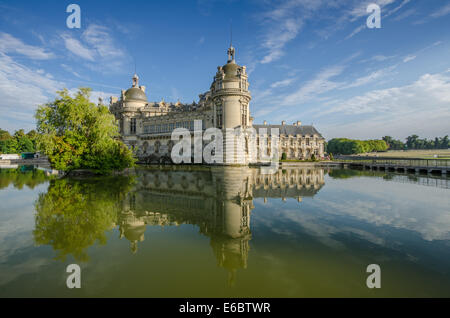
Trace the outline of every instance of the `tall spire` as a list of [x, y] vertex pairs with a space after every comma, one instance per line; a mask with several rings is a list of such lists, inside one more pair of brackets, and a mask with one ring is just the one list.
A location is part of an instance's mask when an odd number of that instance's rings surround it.
[[230, 47], [232, 47], [232, 21], [231, 19], [230, 26]]
[[230, 46], [227, 52], [228, 56], [228, 63], [235, 63], [235, 50], [233, 46], [232, 45], [232, 24], [230, 21]]

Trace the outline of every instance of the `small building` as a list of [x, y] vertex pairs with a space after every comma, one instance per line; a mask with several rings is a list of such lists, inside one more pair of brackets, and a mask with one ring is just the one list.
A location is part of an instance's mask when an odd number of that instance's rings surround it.
[[21, 159], [21, 156], [18, 154], [0, 154], [0, 159], [3, 160], [17, 160]]

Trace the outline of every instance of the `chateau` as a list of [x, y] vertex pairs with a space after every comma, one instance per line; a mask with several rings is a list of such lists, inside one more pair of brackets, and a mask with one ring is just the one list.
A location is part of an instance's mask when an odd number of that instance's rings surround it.
[[[254, 125], [249, 106], [251, 98], [246, 67], [236, 64], [235, 57], [235, 50], [231, 45], [228, 51], [228, 60], [226, 64], [218, 67], [209, 91], [199, 95], [199, 101], [191, 104], [184, 104], [180, 102], [170, 103], [164, 101], [156, 102], [149, 102], [146, 93], [146, 87], [139, 85], [139, 77], [135, 74], [132, 78], [132, 87], [126, 90], [122, 90], [120, 98], [110, 97], [110, 111], [118, 119], [120, 133], [125, 144], [134, 150], [141, 161], [148, 162], [161, 162], [169, 159], [173, 148], [176, 143], [170, 138], [175, 128], [186, 128], [194, 141], [194, 132], [198, 129], [203, 132], [210, 128], [220, 129], [223, 133], [222, 145], [225, 164], [240, 164], [244, 165], [263, 162], [261, 152], [270, 157], [277, 149], [279, 158], [285, 153], [287, 159], [309, 159], [313, 155], [317, 158], [324, 158], [324, 137], [312, 126], [304, 126], [300, 121], [288, 126], [284, 121], [279, 125]], [[273, 142], [277, 129], [279, 133], [279, 140]], [[197, 125], [201, 121], [201, 127], [194, 126], [194, 121]], [[208, 142], [203, 141], [201, 146], [205, 146]], [[249, 144], [256, 145], [252, 148]]]

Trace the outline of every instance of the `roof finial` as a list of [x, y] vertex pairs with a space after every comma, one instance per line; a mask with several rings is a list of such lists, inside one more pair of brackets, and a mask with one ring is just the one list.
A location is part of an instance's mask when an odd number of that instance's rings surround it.
[[139, 78], [136, 73], [135, 73], [132, 78], [133, 87], [137, 87], [138, 85]]
[[136, 61], [134, 58], [134, 65], [135, 70], [134, 74], [132, 78], [133, 87], [137, 87], [138, 85], [139, 78], [136, 72]]

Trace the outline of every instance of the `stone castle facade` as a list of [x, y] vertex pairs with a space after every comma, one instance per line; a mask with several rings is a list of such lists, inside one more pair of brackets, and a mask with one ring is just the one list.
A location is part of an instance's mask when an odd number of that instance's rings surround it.
[[[175, 142], [171, 139], [172, 131], [177, 128], [184, 128], [190, 131], [193, 140], [194, 134], [194, 121], [201, 121], [203, 131], [209, 128], [216, 128], [223, 131], [223, 151], [225, 164], [247, 164], [261, 162], [260, 151], [264, 150], [270, 157], [271, 153], [271, 140], [264, 144], [259, 142], [262, 133], [265, 138], [270, 137], [272, 127], [279, 129], [278, 155], [286, 154], [287, 159], [310, 159], [313, 154], [317, 158], [324, 158], [324, 137], [312, 126], [303, 126], [300, 121], [288, 126], [284, 121], [281, 125], [254, 125], [253, 119], [250, 115], [250, 106], [251, 94], [249, 90], [248, 74], [245, 66], [239, 66], [235, 61], [235, 50], [231, 45], [228, 51], [228, 60], [226, 64], [218, 67], [209, 91], [199, 95], [199, 101], [188, 104], [179, 102], [169, 103], [163, 100], [159, 102], [148, 102], [146, 92], [146, 87], [139, 85], [139, 77], [135, 74], [132, 79], [132, 87], [126, 90], [122, 90], [120, 98], [110, 97], [110, 110], [118, 120], [120, 133], [125, 144], [134, 149], [138, 158], [145, 162], [161, 162], [165, 160], [170, 160], [170, 155]], [[237, 138], [229, 138], [225, 131], [235, 130]], [[254, 128], [257, 134], [248, 134], [249, 128]], [[255, 142], [256, 148], [247, 146], [251, 141]], [[239, 138], [245, 141], [237, 144]]]

